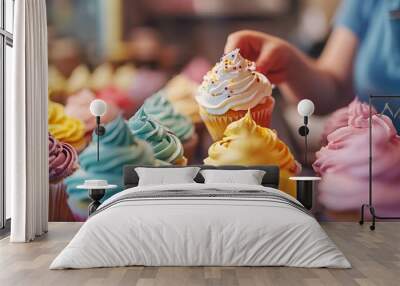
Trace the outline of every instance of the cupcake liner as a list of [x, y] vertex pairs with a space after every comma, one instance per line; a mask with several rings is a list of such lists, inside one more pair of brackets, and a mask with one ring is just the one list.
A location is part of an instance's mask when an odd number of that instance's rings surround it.
[[49, 213], [48, 217], [49, 221], [56, 221], [60, 222], [71, 221], [75, 221], [71, 211], [67, 203], [68, 196], [66, 192], [67, 187], [62, 180], [54, 184], [53, 182], [49, 183]]
[[[202, 108], [200, 108], [200, 114], [214, 142], [222, 139], [225, 130], [227, 126], [231, 123], [240, 119], [246, 115], [247, 110], [240, 110], [238, 111], [230, 110], [226, 113], [222, 115], [212, 115], [208, 113]], [[266, 102], [258, 105], [250, 110], [253, 119], [258, 125], [269, 128], [270, 124], [275, 101], [272, 96], [268, 96]]]
[[181, 158], [174, 161], [173, 164], [173, 165], [180, 166], [187, 166], [188, 160], [185, 156], [182, 156]]
[[182, 143], [184, 151], [184, 156], [187, 158], [188, 164], [192, 164], [196, 153], [197, 145], [198, 147], [199, 137], [198, 135], [195, 131], [190, 139], [183, 142]]

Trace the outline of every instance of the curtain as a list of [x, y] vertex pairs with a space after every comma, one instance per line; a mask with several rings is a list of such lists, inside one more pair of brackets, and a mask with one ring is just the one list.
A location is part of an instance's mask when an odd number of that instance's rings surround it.
[[32, 240], [46, 232], [48, 227], [48, 153], [47, 108], [48, 93], [47, 88], [47, 36], [46, 7], [45, 0], [15, 0], [14, 47], [13, 95], [5, 100], [7, 106], [6, 117], [6, 157], [8, 169], [6, 171], [6, 187], [11, 188], [11, 231], [10, 242], [27, 242]]

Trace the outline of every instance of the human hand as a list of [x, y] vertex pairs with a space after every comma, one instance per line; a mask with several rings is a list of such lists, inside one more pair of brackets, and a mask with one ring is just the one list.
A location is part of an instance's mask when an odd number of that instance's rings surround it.
[[273, 84], [278, 84], [286, 81], [291, 73], [291, 70], [295, 69], [296, 49], [285, 41], [276, 37], [255, 31], [247, 30], [243, 30], [229, 34], [225, 47], [225, 53], [229, 52], [238, 47], [242, 56], [256, 63], [257, 70], [266, 75]]

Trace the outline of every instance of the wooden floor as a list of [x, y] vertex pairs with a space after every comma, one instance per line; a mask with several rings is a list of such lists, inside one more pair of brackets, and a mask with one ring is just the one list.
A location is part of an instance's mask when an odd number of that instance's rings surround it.
[[277, 285], [366, 285], [400, 285], [400, 222], [378, 223], [376, 232], [371, 232], [367, 225], [361, 226], [355, 223], [322, 223], [323, 227], [344, 253], [352, 264], [353, 268], [349, 270], [290, 268], [286, 267], [134, 267], [79, 270], [48, 270], [49, 264], [68, 242], [79, 228], [81, 224], [77, 223], [51, 223], [49, 233], [31, 244], [10, 244], [7, 238], [0, 241], [0, 285], [5, 286], [30, 285], [54, 285], [58, 286], [65, 285], [71, 286], [80, 285], [138, 285], [142, 286], [165, 285], [169, 286], [188, 285], [225, 285], [229, 286], [240, 285], [246, 286]]

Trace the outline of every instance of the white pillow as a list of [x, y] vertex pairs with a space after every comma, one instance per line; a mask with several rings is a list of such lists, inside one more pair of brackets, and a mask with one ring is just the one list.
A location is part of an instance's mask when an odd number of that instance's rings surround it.
[[198, 173], [200, 169], [199, 167], [170, 168], [154, 168], [138, 167], [134, 169], [138, 175], [139, 179], [138, 185], [140, 186], [157, 185], [174, 184], [195, 183], [194, 179]]
[[207, 169], [200, 172], [204, 178], [206, 183], [227, 183], [241, 184], [258, 185], [262, 185], [262, 180], [266, 172], [261, 170], [223, 170]]

